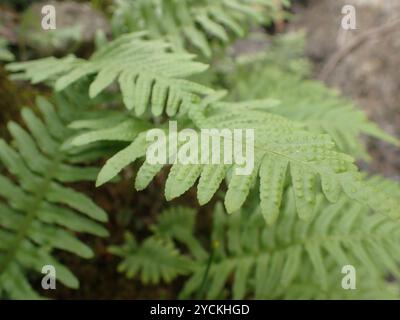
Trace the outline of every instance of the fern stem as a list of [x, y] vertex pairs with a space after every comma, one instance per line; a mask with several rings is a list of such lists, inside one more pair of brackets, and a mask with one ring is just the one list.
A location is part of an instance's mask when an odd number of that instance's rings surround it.
[[211, 266], [214, 259], [214, 255], [216, 246], [216, 244], [214, 244], [211, 246], [211, 250], [210, 254], [205, 271], [203, 278], [202, 283], [198, 292], [197, 298], [200, 299], [204, 296], [204, 292], [206, 287], [207, 281], [208, 276], [210, 271]]

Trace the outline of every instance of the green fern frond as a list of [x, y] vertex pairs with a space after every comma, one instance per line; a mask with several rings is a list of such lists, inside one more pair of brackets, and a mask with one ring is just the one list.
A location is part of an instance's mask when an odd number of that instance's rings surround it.
[[112, 21], [114, 32], [118, 33], [145, 29], [149, 30], [150, 36], [157, 39], [167, 38], [178, 52], [193, 46], [208, 58], [212, 55], [212, 47], [210, 38], [215, 38], [220, 44], [229, 43], [232, 36], [243, 37], [247, 28], [255, 22], [262, 23], [267, 23], [283, 14], [282, 7], [288, 5], [288, 1], [250, 0], [147, 0], [132, 1], [119, 0], [117, 4]]
[[[83, 258], [91, 258], [93, 254], [92, 250], [74, 235], [75, 231], [104, 237], [108, 235], [107, 230], [98, 223], [107, 221], [107, 214], [86, 196], [63, 184], [81, 181], [93, 181], [99, 169], [87, 166], [79, 167], [72, 164], [73, 155], [63, 148], [64, 142], [70, 138], [73, 132], [67, 128], [65, 119], [60, 115], [67, 112], [58, 112], [63, 108], [62, 104], [57, 111], [49, 102], [42, 98], [37, 98], [37, 105], [43, 117], [44, 121], [38, 117], [29, 109], [23, 109], [21, 114], [28, 131], [17, 123], [9, 122], [8, 128], [13, 140], [11, 145], [0, 139], [0, 159], [9, 173], [0, 175], [0, 252], [0, 295], [16, 299], [37, 298], [38, 296], [29, 283], [27, 275], [31, 269], [40, 273], [44, 265], [51, 265], [55, 267], [57, 280], [71, 288], [77, 288], [79, 284], [78, 280], [69, 269], [57, 261], [52, 255], [52, 251], [56, 249], [67, 251]], [[82, 159], [88, 159], [83, 153]]]
[[180, 207], [174, 207], [163, 211], [157, 218], [157, 222], [149, 228], [155, 235], [144, 240], [142, 244], [138, 244], [132, 234], [126, 234], [123, 246], [111, 246], [108, 251], [124, 259], [119, 265], [118, 270], [126, 274], [129, 279], [139, 275], [143, 283], [157, 283], [161, 281], [170, 282], [178, 276], [188, 274], [191, 269], [191, 260], [180, 253], [174, 244], [173, 240], [186, 245], [193, 256], [200, 260], [207, 258], [207, 253], [203, 247], [194, 236], [194, 231], [196, 212], [190, 208]]
[[[219, 298], [225, 285], [230, 282], [230, 276], [234, 275], [232, 287], [233, 297], [239, 299], [253, 294], [257, 298], [302, 298], [306, 299], [327, 297], [346, 298], [363, 298], [365, 293], [378, 298], [379, 288], [387, 293], [388, 284], [383, 280], [387, 274], [400, 275], [398, 264], [398, 244], [400, 240], [400, 225], [398, 221], [379, 214], [372, 214], [367, 207], [355, 203], [344, 195], [336, 204], [330, 204], [322, 199], [318, 199], [317, 218], [309, 224], [295, 218], [295, 196], [293, 190], [288, 189], [285, 199], [285, 205], [278, 221], [274, 226], [264, 228], [261, 216], [257, 214], [258, 210], [243, 210], [240, 215], [229, 217], [220, 209], [216, 212], [214, 229], [213, 242], [218, 244], [217, 252], [211, 266], [208, 291], [208, 298]], [[342, 268], [346, 265], [353, 265], [357, 273], [357, 290], [351, 292], [341, 288]], [[196, 263], [198, 270], [190, 278], [182, 292], [184, 298], [199, 290], [199, 280], [204, 273], [207, 261], [203, 260], [202, 264]], [[301, 291], [294, 289], [301, 283], [305, 287], [314, 285], [313, 289]], [[397, 195], [400, 190], [397, 184]]]
[[202, 72], [207, 69], [207, 65], [193, 61], [193, 56], [185, 53], [173, 53], [169, 51], [169, 44], [159, 40], [145, 40], [145, 32], [124, 35], [100, 48], [89, 60], [84, 60], [71, 56], [61, 59], [49, 58], [28, 62], [8, 64], [7, 69], [13, 72], [20, 72], [15, 75], [18, 79], [28, 79], [35, 83], [55, 79], [55, 88], [59, 91], [88, 76], [97, 75], [89, 87], [90, 98], [94, 98], [117, 80], [122, 94], [124, 103], [128, 110], [134, 110], [137, 116], [143, 115], [147, 109], [151, 107], [151, 111], [154, 116], [159, 116], [164, 112], [170, 116], [174, 115], [183, 107], [194, 100], [197, 95], [206, 95], [212, 93], [211, 89], [185, 79], [190, 76]]
[[110, 247], [109, 251], [117, 256], [126, 257], [118, 266], [118, 271], [125, 273], [128, 278], [132, 278], [140, 274], [141, 281], [146, 284], [155, 284], [164, 281], [168, 283], [180, 275], [186, 274], [189, 269], [190, 260], [180, 255], [178, 250], [174, 246], [172, 242], [155, 237], [147, 238], [143, 243], [139, 245], [131, 234], [125, 234], [125, 244], [119, 247], [117, 246]]
[[195, 210], [183, 207], [175, 207], [163, 211], [162, 214], [158, 215], [156, 223], [150, 227], [152, 232], [165, 239], [172, 239], [184, 244], [188, 247], [191, 253], [198, 259], [202, 259], [207, 257], [207, 253], [194, 236], [195, 230], [194, 231], [196, 215]]
[[[335, 202], [343, 192], [352, 198], [370, 206], [375, 210], [394, 216], [398, 216], [396, 201], [384, 193], [376, 193], [373, 187], [363, 184], [362, 179], [351, 157], [336, 151], [334, 142], [329, 136], [311, 133], [304, 130], [300, 124], [242, 103], [237, 104], [218, 102], [202, 111], [195, 106], [190, 107], [190, 116], [198, 129], [212, 128], [219, 129], [231, 128], [254, 129], [255, 134], [254, 151], [254, 167], [250, 175], [237, 175], [235, 170], [240, 165], [210, 164], [173, 164], [166, 183], [165, 194], [168, 201], [183, 194], [199, 180], [197, 188], [199, 204], [205, 205], [217, 191], [223, 179], [232, 174], [225, 198], [225, 206], [230, 213], [240, 209], [259, 176], [261, 209], [269, 225], [275, 222], [279, 214], [284, 190], [287, 185], [293, 185], [296, 196], [296, 207], [300, 218], [307, 220], [311, 219], [315, 212], [317, 194], [322, 192], [329, 201]], [[108, 160], [100, 172], [96, 184], [101, 185], [113, 178], [126, 166], [144, 156], [151, 143], [146, 140], [146, 132], [141, 132], [130, 145]], [[137, 173], [135, 185], [138, 190], [144, 190], [165, 164], [149, 164], [146, 160]], [[200, 144], [195, 150], [197, 160], [202, 158]], [[187, 149], [189, 143], [179, 146], [177, 153]], [[169, 143], [167, 138], [166, 151]]]

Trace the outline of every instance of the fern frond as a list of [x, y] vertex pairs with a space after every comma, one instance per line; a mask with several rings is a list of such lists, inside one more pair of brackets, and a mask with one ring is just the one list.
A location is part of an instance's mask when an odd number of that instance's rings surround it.
[[70, 138], [73, 132], [67, 128], [65, 120], [58, 111], [47, 101], [42, 98], [37, 98], [37, 105], [45, 121], [38, 117], [29, 109], [22, 109], [22, 117], [28, 130], [16, 123], [10, 121], [8, 128], [13, 140], [12, 145], [7, 144], [4, 140], [0, 140], [0, 159], [9, 173], [0, 176], [0, 242], [0, 295], [12, 298], [34, 298], [39, 297], [28, 282], [27, 271], [34, 270], [40, 273], [44, 265], [51, 265], [55, 267], [57, 280], [71, 288], [77, 288], [79, 284], [78, 280], [69, 269], [57, 261], [52, 255], [52, 251], [56, 249], [67, 251], [83, 258], [91, 258], [93, 251], [73, 234], [79, 232], [102, 236], [107, 236], [108, 232], [99, 222], [104, 222], [108, 219], [106, 213], [85, 195], [63, 184], [81, 181], [93, 181], [99, 169], [90, 167], [77, 167], [70, 162], [73, 156], [63, 148], [64, 142]]
[[[208, 298], [215, 298], [220, 296], [224, 287], [229, 281], [230, 275], [234, 275], [232, 290], [234, 298], [242, 298], [253, 293], [256, 298], [288, 298], [292, 297], [308, 299], [321, 297], [352, 298], [361, 298], [364, 293], [370, 296], [378, 296], [379, 290], [388, 286], [383, 277], [390, 273], [399, 277], [398, 258], [398, 245], [400, 238], [400, 225], [398, 221], [379, 214], [372, 214], [367, 207], [355, 203], [345, 195], [335, 205], [318, 198], [317, 217], [312, 223], [306, 223], [295, 218], [295, 195], [293, 190], [288, 190], [285, 199], [285, 206], [278, 221], [274, 226], [265, 228], [261, 216], [256, 211], [244, 210], [241, 215], [229, 217], [221, 211], [216, 212], [213, 241], [219, 244], [215, 260], [211, 266], [209, 283]], [[341, 288], [342, 267], [349, 264], [355, 266], [357, 279], [357, 289], [351, 293]], [[207, 261], [203, 260], [203, 265], [198, 266], [198, 271], [193, 274], [182, 292], [182, 296], [187, 296], [198, 290], [198, 280], [204, 272]], [[314, 289], [301, 291], [294, 289], [300, 283]], [[398, 195], [400, 190], [396, 185]], [[221, 280], [221, 274], [226, 277]], [[287, 292], [293, 292], [292, 296]]]
[[207, 258], [207, 253], [194, 236], [195, 230], [194, 231], [196, 214], [195, 210], [183, 207], [175, 207], [173, 208], [167, 209], [158, 215], [156, 223], [150, 227], [151, 231], [159, 237], [166, 239], [172, 239], [177, 241], [186, 245], [192, 254], [199, 259]]
[[163, 211], [157, 218], [157, 222], [149, 228], [155, 235], [148, 238], [139, 245], [132, 234], [126, 234], [124, 244], [120, 246], [111, 246], [108, 251], [124, 259], [119, 265], [118, 270], [126, 274], [129, 279], [139, 275], [142, 282], [147, 283], [157, 283], [161, 281], [170, 282], [178, 276], [188, 274], [191, 269], [191, 265], [192, 261], [187, 257], [181, 254], [174, 244], [173, 240], [181, 243], [187, 246], [193, 256], [200, 260], [207, 258], [207, 253], [203, 247], [194, 236], [194, 231], [196, 212], [190, 208], [180, 207], [174, 207]]
[[187, 273], [190, 260], [180, 255], [178, 250], [174, 246], [172, 242], [155, 237], [148, 237], [143, 243], [139, 245], [131, 234], [125, 234], [125, 244], [121, 246], [113, 246], [109, 248], [109, 251], [117, 256], [126, 257], [118, 266], [118, 271], [125, 273], [128, 278], [132, 278], [140, 274], [141, 281], [146, 284], [155, 284], [164, 281], [168, 283], [178, 276]]
[[250, 0], [147, 0], [131, 1], [119, 0], [112, 19], [113, 30], [117, 33], [147, 29], [152, 38], [167, 38], [178, 52], [193, 46], [208, 58], [212, 55], [212, 45], [208, 39], [215, 39], [222, 44], [230, 42], [231, 36], [242, 37], [247, 29], [255, 20], [259, 23], [268, 23], [282, 14], [282, 6], [288, 5], [288, 1]]
[[59, 91], [88, 76], [97, 75], [89, 87], [89, 97], [93, 98], [110, 86], [114, 81], [118, 81], [123, 98], [124, 103], [128, 110], [135, 110], [136, 115], [141, 116], [150, 107], [153, 115], [158, 116], [164, 112], [170, 116], [175, 115], [181, 107], [193, 101], [197, 95], [206, 95], [212, 93], [211, 89], [186, 79], [190, 76], [203, 71], [208, 67], [201, 63], [193, 61], [193, 56], [185, 53], [173, 53], [169, 51], [169, 44], [159, 40], [146, 40], [144, 32], [124, 35], [98, 49], [89, 60], [84, 60], [71, 56], [62, 59], [48, 58], [35, 61], [9, 64], [6, 69], [15, 72], [20, 72], [16, 76], [20, 79], [28, 79], [35, 83], [55, 79], [55, 88]]
[[[168, 201], [186, 192], [199, 179], [198, 188], [198, 200], [202, 206], [209, 201], [218, 189], [223, 179], [232, 173], [225, 199], [225, 206], [230, 213], [240, 209], [245, 201], [256, 180], [260, 176], [260, 198], [262, 210], [267, 222], [271, 224], [275, 222], [279, 214], [284, 190], [287, 185], [293, 185], [296, 196], [296, 208], [300, 217], [304, 220], [312, 219], [315, 211], [316, 198], [320, 190], [329, 201], [335, 202], [343, 192], [352, 198], [370, 206], [375, 210], [394, 216], [398, 215], [396, 201], [384, 193], [378, 193], [370, 186], [363, 184], [362, 179], [351, 157], [336, 151], [334, 141], [328, 136], [307, 132], [297, 123], [242, 103], [237, 104], [218, 102], [202, 111], [194, 105], [190, 109], [190, 116], [198, 129], [214, 128], [219, 129], [231, 128], [254, 129], [255, 134], [254, 151], [254, 167], [250, 175], [237, 175], [235, 170], [240, 165], [208, 164], [173, 164], [167, 180], [165, 194]], [[145, 155], [150, 144], [146, 139], [144, 131], [127, 147], [108, 160], [98, 175], [97, 185], [101, 185], [114, 177], [125, 167]], [[153, 165], [145, 162], [137, 173], [135, 186], [139, 190], [144, 189], [165, 165], [161, 164]], [[201, 160], [201, 145], [196, 147], [196, 158]], [[178, 146], [178, 153], [185, 146]], [[166, 151], [170, 142], [166, 140]]]

